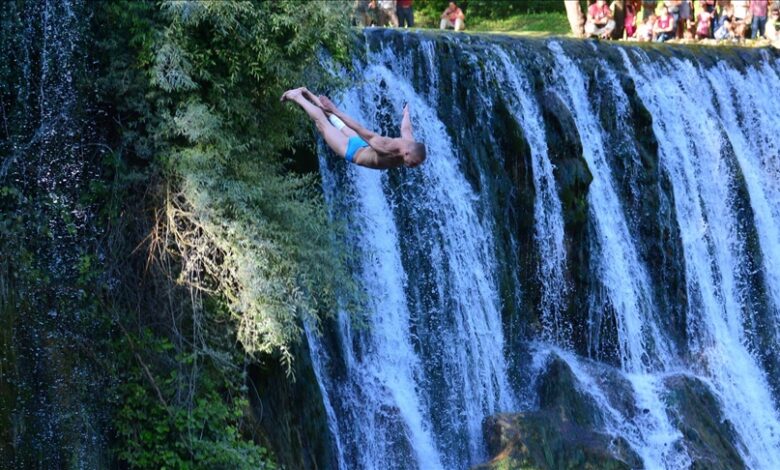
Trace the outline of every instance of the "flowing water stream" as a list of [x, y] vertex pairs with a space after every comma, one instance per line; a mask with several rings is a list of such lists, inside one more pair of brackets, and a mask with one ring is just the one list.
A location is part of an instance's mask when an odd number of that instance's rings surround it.
[[[554, 41], [524, 41], [375, 31], [365, 35], [366, 58], [356, 61], [356, 85], [336, 101], [368, 127], [396, 136], [402, 105], [410, 103], [416, 136], [428, 146], [428, 160], [420, 169], [377, 172], [346, 165], [323, 148], [320, 158], [326, 196], [332, 207], [347, 208], [346, 219], [360, 263], [355, 279], [367, 293], [365, 324], [356, 325], [346, 310], [322, 338], [310, 334], [323, 393], [331, 409], [331, 430], [338, 434], [340, 462], [347, 468], [466, 468], [487, 459], [481, 423], [490, 414], [534, 409], [534, 380], [553, 356], [566, 362], [585, 393], [598, 405], [605, 433], [624, 438], [648, 468], [687, 468], [695, 458], [670, 397], [675, 376], [698, 381], [711, 393], [734, 430], [733, 444], [749, 468], [780, 468], [780, 436], [774, 363], [780, 286], [780, 202], [777, 101], [770, 98], [780, 70], [776, 53], [758, 52], [743, 61], [684, 55], [676, 58], [635, 48]], [[618, 403], [601, 366], [610, 368], [626, 385], [630, 408]], [[571, 175], [574, 160], [588, 171], [586, 176]], [[588, 183], [577, 199], [577, 178]], [[657, 230], [648, 229], [648, 220], [658, 221]]]

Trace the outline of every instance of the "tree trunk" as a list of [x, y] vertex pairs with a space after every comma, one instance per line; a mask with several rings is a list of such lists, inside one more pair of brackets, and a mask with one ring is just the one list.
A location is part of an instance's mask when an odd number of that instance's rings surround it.
[[615, 28], [612, 33], [612, 39], [622, 39], [624, 34], [625, 14], [625, 8], [623, 0], [615, 0], [613, 4], [614, 4], [613, 20], [615, 21]]
[[573, 33], [575, 37], [584, 37], [584, 25], [585, 21], [579, 0], [564, 0], [567, 16]]

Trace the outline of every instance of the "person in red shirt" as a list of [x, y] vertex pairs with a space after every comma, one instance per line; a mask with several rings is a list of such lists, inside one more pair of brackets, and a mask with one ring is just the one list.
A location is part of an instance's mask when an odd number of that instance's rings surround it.
[[607, 39], [615, 27], [615, 22], [612, 18], [612, 13], [605, 0], [598, 0], [588, 8], [587, 20], [585, 26], [585, 32], [588, 37], [597, 36], [603, 39]]
[[414, 27], [413, 0], [397, 0], [396, 7], [396, 12], [400, 28], [401, 27]]
[[766, 28], [768, 9], [768, 4], [767, 0], [752, 0], [750, 3], [750, 11], [752, 14], [751, 38], [756, 40], [759, 36], [766, 38]]
[[655, 42], [664, 42], [674, 38], [674, 32], [675, 28], [674, 19], [668, 10], [668, 7], [664, 6], [661, 9], [661, 14], [657, 19], [654, 28]]
[[444, 30], [448, 27], [452, 28], [456, 31], [460, 31], [464, 29], [464, 24], [465, 16], [461, 9], [453, 2], [449, 2], [448, 8], [441, 14], [440, 29]]

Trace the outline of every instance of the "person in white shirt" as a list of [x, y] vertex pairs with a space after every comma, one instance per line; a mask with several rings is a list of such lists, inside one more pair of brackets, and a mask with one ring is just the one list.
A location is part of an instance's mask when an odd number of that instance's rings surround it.
[[378, 4], [379, 16], [379, 24], [382, 26], [387, 26], [398, 27], [398, 19], [396, 13], [396, 0], [379, 0]]
[[453, 2], [449, 2], [447, 9], [441, 14], [440, 29], [452, 28], [456, 31], [462, 31], [464, 27], [465, 16], [461, 9]]
[[735, 34], [738, 39], [744, 39], [747, 27], [748, 27], [747, 20], [750, 10], [750, 0], [732, 0], [731, 4], [734, 12], [734, 30]]

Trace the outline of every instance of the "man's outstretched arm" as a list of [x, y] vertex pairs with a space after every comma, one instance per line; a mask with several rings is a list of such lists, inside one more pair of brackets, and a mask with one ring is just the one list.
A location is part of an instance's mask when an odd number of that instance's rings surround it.
[[319, 100], [324, 111], [333, 114], [343, 121], [346, 126], [352, 129], [363, 139], [367, 142], [379, 136], [378, 134], [365, 128], [349, 116], [337, 108], [331, 100], [325, 96], [320, 96]]
[[409, 107], [407, 103], [404, 107], [402, 120], [400, 128], [401, 138], [408, 140], [414, 140], [412, 125], [409, 113]]

